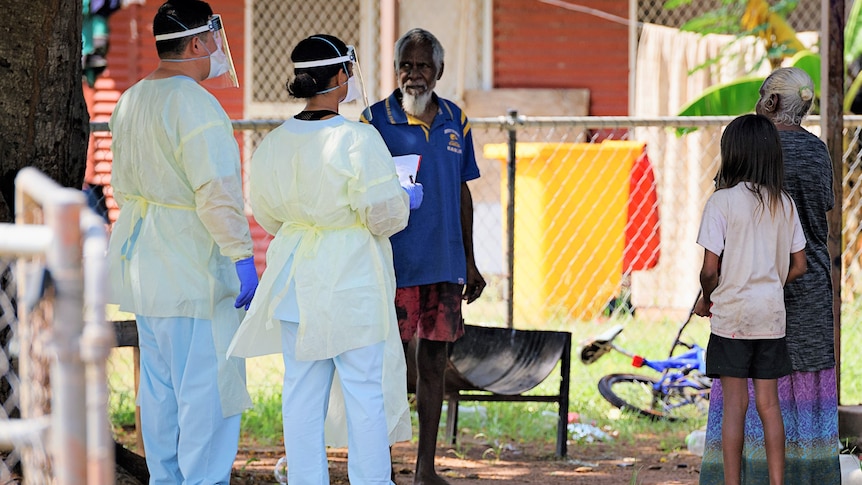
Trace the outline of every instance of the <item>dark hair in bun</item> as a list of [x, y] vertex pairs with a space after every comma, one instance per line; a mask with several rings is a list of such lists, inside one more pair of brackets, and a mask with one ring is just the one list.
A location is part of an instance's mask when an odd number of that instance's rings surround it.
[[[293, 78], [286, 85], [289, 94], [296, 98], [310, 98], [328, 87], [332, 78], [336, 76], [340, 70], [346, 70], [343, 63], [316, 67], [295, 69]], [[336, 37], [324, 34], [319, 34], [307, 38], [299, 42], [291, 53], [291, 62], [300, 62], [330, 59], [347, 55], [347, 47], [345, 43]]]

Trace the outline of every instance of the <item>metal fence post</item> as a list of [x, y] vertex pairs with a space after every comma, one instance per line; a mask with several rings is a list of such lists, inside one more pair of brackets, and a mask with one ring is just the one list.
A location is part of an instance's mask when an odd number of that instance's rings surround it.
[[53, 229], [55, 238], [46, 255], [46, 260], [55, 292], [51, 347], [55, 355], [52, 364], [51, 382], [52, 402], [51, 414], [52, 428], [51, 444], [55, 482], [59, 485], [72, 485], [87, 483], [86, 464], [86, 430], [84, 366], [79, 353], [80, 338], [83, 330], [83, 279], [81, 233], [79, 222], [82, 208], [86, 206], [86, 199], [82, 193], [73, 189], [58, 190], [52, 187], [56, 191], [51, 204], [44, 206], [45, 224]]
[[85, 364], [87, 431], [87, 476], [89, 485], [113, 485], [115, 481], [115, 447], [111, 428], [107, 424], [109, 414], [108, 405], [109, 397], [107, 364], [111, 351], [116, 345], [116, 336], [112, 325], [107, 323], [105, 317], [105, 307], [108, 289], [105, 276], [108, 272], [105, 254], [107, 249], [107, 235], [103, 219], [91, 211], [85, 211], [81, 220], [81, 229], [84, 235], [83, 251], [84, 263], [84, 318], [85, 322], [81, 339], [81, 358]]
[[[46, 311], [51, 333], [47, 351], [50, 356], [50, 414], [51, 430], [49, 454], [52, 460], [53, 483], [57, 485], [75, 485], [87, 483], [87, 451], [85, 396], [85, 369], [80, 353], [80, 341], [83, 329], [83, 306], [84, 294], [81, 216], [86, 207], [86, 198], [80, 191], [64, 188], [36, 169], [29, 167], [20, 171], [16, 177], [16, 200], [22, 203], [16, 207], [16, 221], [20, 224], [42, 223], [52, 231], [52, 237], [45, 251], [45, 266], [53, 294], [53, 306]], [[33, 220], [36, 205], [42, 207], [40, 220]]]
[[518, 118], [517, 110], [509, 109], [507, 113], [508, 132], [507, 177], [507, 268], [508, 275], [507, 316], [506, 321], [508, 328], [513, 328], [514, 316], [514, 245], [515, 223], [515, 195], [517, 130], [516, 125]]

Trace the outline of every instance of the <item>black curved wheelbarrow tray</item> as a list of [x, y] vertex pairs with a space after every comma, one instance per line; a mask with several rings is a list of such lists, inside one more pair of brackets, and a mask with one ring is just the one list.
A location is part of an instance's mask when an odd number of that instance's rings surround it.
[[[556, 402], [558, 407], [556, 456], [567, 455], [567, 421], [569, 402], [569, 395], [571, 347], [571, 332], [531, 330], [466, 325], [466, 331], [463, 337], [449, 346], [449, 360], [446, 373], [445, 396], [447, 403], [446, 439], [456, 443], [458, 420], [458, 402], [463, 401], [524, 402]], [[552, 373], [559, 361], [561, 376], [559, 393], [555, 395], [525, 395], [524, 393], [536, 387]], [[408, 359], [408, 392], [415, 392], [416, 372], [414, 359]], [[410, 342], [409, 355], [415, 355], [415, 342]]]

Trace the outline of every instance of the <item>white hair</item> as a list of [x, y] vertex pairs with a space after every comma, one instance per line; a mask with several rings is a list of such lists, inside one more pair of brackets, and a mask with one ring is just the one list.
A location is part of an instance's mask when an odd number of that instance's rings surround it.
[[774, 70], [764, 81], [761, 88], [761, 102], [774, 94], [780, 98], [779, 109], [771, 116], [773, 123], [791, 125], [800, 125], [802, 121], [810, 112], [814, 99], [814, 87], [811, 78], [804, 70], [793, 67], [785, 67]]
[[438, 75], [442, 68], [444, 60], [444, 49], [438, 39], [431, 33], [426, 30], [419, 28], [414, 28], [407, 32], [397, 40], [394, 49], [394, 63], [395, 71], [398, 72], [403, 47], [409, 43], [413, 43], [430, 46], [432, 50], [432, 56]]

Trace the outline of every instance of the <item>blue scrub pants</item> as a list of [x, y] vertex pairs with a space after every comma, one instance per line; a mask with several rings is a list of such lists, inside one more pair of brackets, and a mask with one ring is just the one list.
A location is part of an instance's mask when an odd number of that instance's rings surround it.
[[285, 369], [282, 400], [285, 449], [288, 465], [288, 484], [293, 485], [330, 485], [324, 433], [324, 424], [334, 373], [337, 369], [345, 401], [348, 439], [348, 474], [351, 485], [391, 484], [391, 465], [386, 418], [384, 408], [382, 381], [384, 342], [348, 351], [330, 359], [311, 361], [296, 361], [294, 355], [298, 323], [282, 322], [282, 338]]
[[240, 427], [240, 414], [223, 418], [217, 382], [217, 365], [211, 321], [184, 317], [160, 318], [137, 315], [141, 368], [138, 402], [141, 408], [141, 423], [146, 459], [150, 475], [150, 485], [163, 484], [229, 484], [232, 467], [237, 452]]

